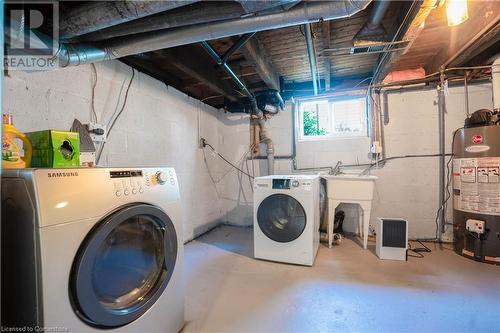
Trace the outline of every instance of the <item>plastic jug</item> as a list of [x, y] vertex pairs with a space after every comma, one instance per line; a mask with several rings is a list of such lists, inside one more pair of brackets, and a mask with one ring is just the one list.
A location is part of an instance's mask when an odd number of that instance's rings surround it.
[[[2, 168], [10, 169], [17, 168], [23, 168], [30, 167], [32, 152], [32, 146], [30, 140], [21, 132], [14, 127], [12, 123], [12, 115], [4, 114], [3, 117], [3, 126], [2, 149]], [[20, 139], [23, 143], [22, 149], [15, 140]], [[21, 156], [21, 150], [24, 150], [24, 157]]]

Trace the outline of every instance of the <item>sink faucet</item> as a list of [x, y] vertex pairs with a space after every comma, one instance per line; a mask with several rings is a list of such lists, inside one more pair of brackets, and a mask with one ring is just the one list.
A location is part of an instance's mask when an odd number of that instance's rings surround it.
[[341, 171], [340, 170], [342, 166], [342, 162], [339, 160], [333, 169], [332, 172], [333, 175], [337, 175], [341, 173]]

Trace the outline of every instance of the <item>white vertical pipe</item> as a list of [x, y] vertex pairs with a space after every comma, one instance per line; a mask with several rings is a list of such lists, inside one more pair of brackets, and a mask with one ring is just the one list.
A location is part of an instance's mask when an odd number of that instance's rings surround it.
[[492, 77], [493, 97], [493, 110], [496, 111], [500, 112], [500, 57], [499, 55], [493, 63], [492, 68]]

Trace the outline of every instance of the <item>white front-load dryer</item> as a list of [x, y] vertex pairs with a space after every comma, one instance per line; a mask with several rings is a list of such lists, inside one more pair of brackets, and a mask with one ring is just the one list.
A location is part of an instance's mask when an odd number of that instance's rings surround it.
[[319, 245], [320, 211], [319, 192], [319, 177], [310, 175], [276, 176], [255, 177], [253, 184], [254, 192], [254, 254], [255, 258], [281, 262], [312, 266], [314, 262]]
[[88, 332], [178, 332], [184, 324], [183, 267], [183, 245], [178, 182], [173, 168], [89, 168], [85, 169], [41, 169], [3, 170], [2, 182], [2, 330], [21, 328], [27, 331]]

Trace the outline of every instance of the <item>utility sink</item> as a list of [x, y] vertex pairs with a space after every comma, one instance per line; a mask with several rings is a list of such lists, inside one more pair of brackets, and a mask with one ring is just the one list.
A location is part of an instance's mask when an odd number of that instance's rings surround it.
[[331, 247], [333, 238], [333, 230], [335, 210], [338, 205], [342, 203], [348, 203], [357, 204], [361, 210], [359, 215], [358, 228], [363, 240], [363, 248], [367, 249], [368, 236], [372, 202], [375, 184], [375, 180], [379, 177], [370, 175], [365, 176], [361, 176], [350, 174], [341, 174], [339, 175], [326, 175], [322, 176], [327, 181], [328, 211], [328, 246]]
[[327, 194], [329, 199], [338, 200], [372, 200], [374, 191], [375, 181], [379, 177], [371, 175], [366, 175], [360, 176], [352, 174], [342, 174], [340, 175], [326, 175], [322, 176], [327, 181]]

